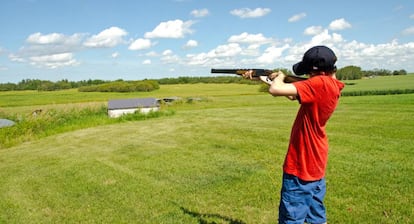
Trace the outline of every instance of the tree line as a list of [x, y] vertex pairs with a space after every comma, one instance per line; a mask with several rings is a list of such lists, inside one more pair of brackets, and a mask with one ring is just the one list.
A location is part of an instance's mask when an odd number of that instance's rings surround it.
[[[233, 75], [235, 76], [220, 76], [198, 77], [188, 77], [166, 78], [136, 81], [125, 81], [121, 79], [113, 81], [108, 81], [96, 79], [94, 80], [71, 81], [64, 79], [54, 82], [46, 80], [32, 79], [25, 79], [17, 83], [0, 83], [0, 91], [26, 90], [51, 91], [78, 88], [79, 91], [98, 92], [122, 92], [145, 91], [151, 91], [159, 89], [159, 85], [178, 84], [211, 83], [228, 83], [251, 84], [255, 84], [259, 83], [244, 79], [239, 76]], [[384, 76], [407, 75], [406, 71], [402, 69], [393, 71], [384, 69], [364, 70], [356, 66], [348, 66], [338, 69], [336, 77], [341, 80], [354, 80], [366, 77]], [[281, 68], [275, 70], [280, 70], [287, 74], [291, 74], [293, 73], [289, 70]]]
[[53, 82], [48, 80], [30, 79], [24, 79], [17, 83], [0, 83], [0, 91], [23, 90], [28, 90], [49, 91], [62, 90], [67, 89], [78, 88], [84, 86], [89, 86], [103, 84], [109, 81], [99, 80], [98, 79], [94, 80], [88, 79], [90, 80], [74, 81], [68, 81], [67, 79], [63, 79], [56, 82]]
[[337, 70], [336, 77], [340, 80], [355, 80], [360, 79], [365, 77], [369, 78], [379, 76], [388, 76], [403, 75], [407, 75], [407, 71], [403, 69], [399, 70], [394, 70], [394, 71], [383, 69], [366, 70], [366, 71], [362, 70], [360, 67], [356, 66], [347, 66]]
[[146, 92], [155, 90], [160, 88], [159, 85], [178, 84], [210, 83], [228, 83], [251, 84], [258, 83], [236, 76], [218, 76], [214, 77], [189, 77], [167, 78], [148, 80], [147, 79], [138, 81], [127, 81], [120, 79], [113, 81], [96, 80], [70, 81], [66, 79], [55, 82], [46, 80], [32, 79], [25, 79], [17, 83], [6, 83], [0, 84], [0, 91], [13, 91], [26, 90], [49, 91], [53, 91], [77, 88], [79, 92]]

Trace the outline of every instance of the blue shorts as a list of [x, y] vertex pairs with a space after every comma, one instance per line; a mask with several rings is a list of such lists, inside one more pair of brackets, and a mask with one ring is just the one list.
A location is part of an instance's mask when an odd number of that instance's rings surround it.
[[323, 201], [326, 191], [326, 183], [325, 178], [317, 181], [305, 181], [301, 180], [295, 176], [284, 173], [281, 194], [279, 209], [279, 223], [293, 224], [313, 223], [311, 224], [326, 223], [326, 210]]

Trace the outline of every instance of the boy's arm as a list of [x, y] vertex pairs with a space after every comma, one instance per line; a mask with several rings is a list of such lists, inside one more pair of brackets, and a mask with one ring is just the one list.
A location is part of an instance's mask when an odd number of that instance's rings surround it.
[[286, 83], [283, 81], [286, 75], [282, 72], [278, 72], [274, 73], [270, 76], [275, 77], [273, 81], [269, 79], [266, 77], [260, 77], [262, 81], [270, 85], [269, 89], [269, 93], [273, 96], [285, 96], [290, 99], [292, 100], [296, 100], [297, 98], [298, 93], [296, 88], [293, 84], [289, 83]]

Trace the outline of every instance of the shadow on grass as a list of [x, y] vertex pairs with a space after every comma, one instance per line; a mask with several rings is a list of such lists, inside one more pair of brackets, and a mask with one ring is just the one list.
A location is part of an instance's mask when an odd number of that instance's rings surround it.
[[199, 224], [214, 224], [221, 223], [225, 222], [229, 224], [246, 224], [246, 223], [240, 220], [218, 214], [204, 214], [192, 211], [189, 210], [183, 207], [180, 207], [180, 208], [184, 213], [189, 215], [193, 217], [198, 219]]

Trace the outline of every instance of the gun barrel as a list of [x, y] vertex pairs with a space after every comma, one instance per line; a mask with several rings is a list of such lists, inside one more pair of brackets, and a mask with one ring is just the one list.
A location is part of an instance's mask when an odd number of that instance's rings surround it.
[[215, 73], [230, 74], [237, 74], [238, 71], [240, 71], [240, 69], [211, 69], [211, 73]]
[[[211, 69], [211, 73], [233, 74], [242, 75], [246, 73], [247, 71], [252, 70], [253, 72], [252, 77], [267, 76], [271, 75], [273, 72], [272, 70], [264, 69], [213, 69], [215, 68]], [[284, 78], [284, 82], [289, 83], [295, 82], [298, 81], [306, 80], [308, 78], [302, 77], [300, 77], [291, 75], [287, 75], [285, 79]]]
[[272, 72], [271, 70], [261, 69], [211, 69], [211, 73], [215, 73], [232, 74], [242, 75], [246, 72], [250, 70], [254, 71], [253, 72], [252, 76], [254, 77], [270, 75]]

